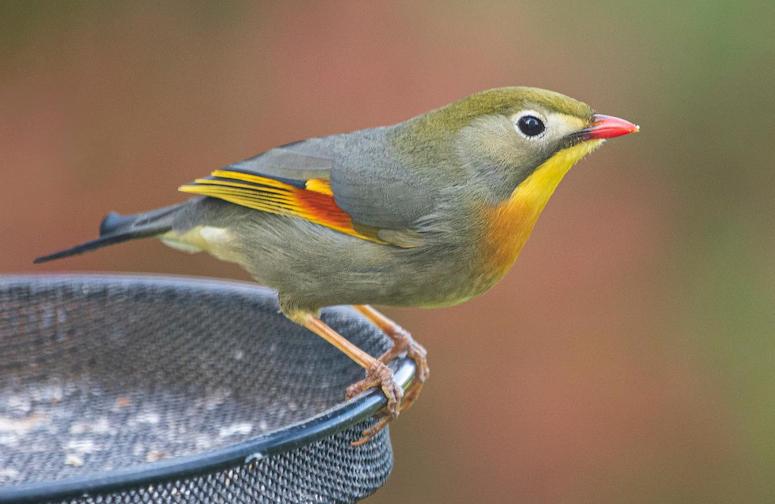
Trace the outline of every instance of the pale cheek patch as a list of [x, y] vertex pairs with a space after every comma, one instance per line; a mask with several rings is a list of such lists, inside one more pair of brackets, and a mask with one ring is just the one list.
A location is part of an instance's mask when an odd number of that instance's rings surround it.
[[580, 118], [564, 114], [556, 113], [549, 114], [549, 127], [552, 131], [555, 138], [559, 139], [569, 134], [582, 129], [586, 127], [586, 123]]

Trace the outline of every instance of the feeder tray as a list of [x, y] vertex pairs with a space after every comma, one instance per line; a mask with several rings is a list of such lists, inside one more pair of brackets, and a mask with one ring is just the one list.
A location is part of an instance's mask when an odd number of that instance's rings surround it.
[[[375, 389], [345, 402], [345, 388], [365, 376], [359, 367], [325, 341], [282, 317], [272, 291], [248, 284], [198, 279], [139, 276], [64, 275], [60, 276], [12, 276], [0, 278], [0, 503], [48, 502], [53, 503], [235, 503], [351, 503], [371, 494], [385, 482], [392, 468], [392, 452], [388, 428], [360, 448], [351, 445], [374, 420], [370, 417], [385, 405], [385, 397]], [[371, 355], [379, 355], [392, 345], [388, 338], [349, 308], [331, 308], [323, 311], [323, 320]], [[414, 377], [414, 364], [405, 358], [391, 364], [398, 381], [406, 388]]]

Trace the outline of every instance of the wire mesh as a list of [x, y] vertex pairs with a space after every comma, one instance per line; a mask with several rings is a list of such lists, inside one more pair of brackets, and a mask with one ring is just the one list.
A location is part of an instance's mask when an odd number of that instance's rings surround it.
[[[370, 494], [385, 482], [393, 465], [388, 430], [360, 448], [350, 446], [384, 400], [378, 392], [344, 403], [344, 388], [363, 376], [362, 370], [332, 346], [282, 317], [271, 291], [245, 284], [174, 278], [84, 275], [44, 277], [8, 277], [0, 279], [0, 502], [134, 503], [163, 502], [229, 502], [304, 503], [353, 502]], [[389, 339], [349, 309], [324, 310], [323, 320], [374, 356], [389, 348]], [[394, 364], [406, 382], [410, 379], [405, 361]]]

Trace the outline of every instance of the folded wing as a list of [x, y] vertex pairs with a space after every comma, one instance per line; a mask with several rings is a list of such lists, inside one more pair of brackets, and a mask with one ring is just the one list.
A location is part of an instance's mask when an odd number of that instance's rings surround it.
[[364, 240], [385, 243], [377, 235], [376, 231], [361, 227], [356, 229], [350, 216], [336, 204], [329, 181], [322, 178], [312, 178], [304, 180], [292, 179], [276, 176], [269, 176], [233, 169], [214, 170], [209, 177], [201, 178], [180, 187], [179, 191], [220, 199], [238, 205], [260, 211], [300, 218]]

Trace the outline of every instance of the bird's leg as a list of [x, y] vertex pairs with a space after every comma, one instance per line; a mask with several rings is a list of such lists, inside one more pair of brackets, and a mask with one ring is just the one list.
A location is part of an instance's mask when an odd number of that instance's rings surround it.
[[393, 347], [380, 356], [379, 360], [386, 364], [404, 353], [415, 362], [417, 368], [415, 378], [406, 393], [400, 405], [400, 412], [408, 410], [419, 396], [423, 386], [429, 376], [430, 372], [427, 360], [427, 352], [425, 348], [416, 342], [408, 332], [393, 321], [369, 305], [354, 305], [355, 309], [385, 333], [393, 342]]
[[363, 431], [361, 438], [353, 442], [353, 446], [359, 446], [367, 442], [373, 437], [392, 420], [398, 416], [403, 395], [403, 389], [395, 381], [392, 370], [379, 359], [373, 357], [353, 344], [330, 327], [317, 317], [307, 312], [296, 312], [289, 317], [330, 343], [366, 370], [366, 378], [349, 387], [345, 393], [348, 399], [366, 390], [373, 388], [380, 388], [386, 397], [387, 403], [385, 410], [375, 425]]

